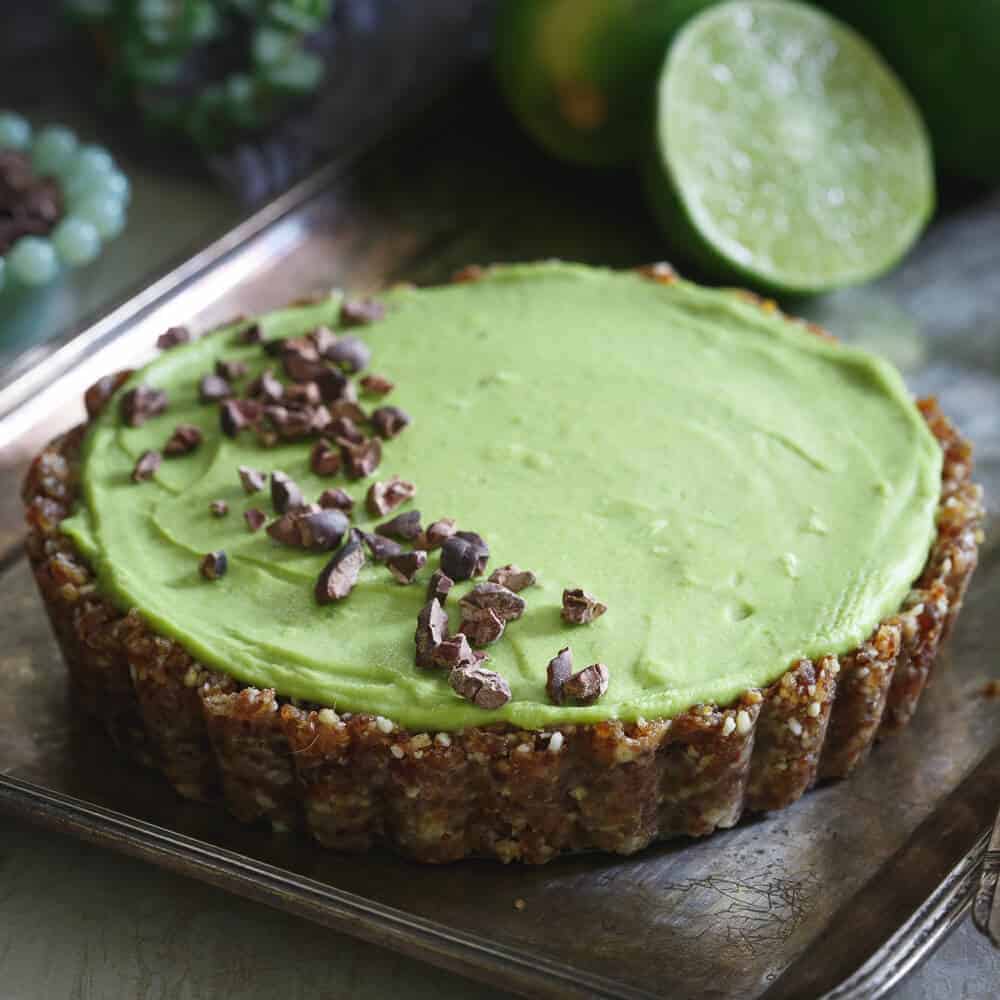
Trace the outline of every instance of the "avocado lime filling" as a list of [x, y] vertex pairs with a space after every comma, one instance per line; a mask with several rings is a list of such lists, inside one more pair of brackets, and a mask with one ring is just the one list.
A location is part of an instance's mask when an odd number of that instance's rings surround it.
[[[365, 478], [315, 474], [311, 460], [314, 439], [265, 445], [248, 429], [230, 436], [220, 431], [220, 405], [199, 400], [199, 384], [222, 361], [247, 365], [238, 387], [275, 364], [258, 343], [241, 343], [235, 327], [172, 348], [134, 376], [88, 430], [83, 455], [81, 503], [63, 527], [95, 568], [102, 591], [204, 662], [245, 682], [344, 711], [369, 711], [414, 729], [453, 730], [500, 720], [531, 729], [558, 723], [669, 717], [701, 701], [725, 702], [776, 679], [795, 658], [846, 652], [898, 608], [924, 563], [934, 534], [942, 454], [894, 369], [879, 358], [820, 338], [729, 293], [563, 263], [494, 268], [478, 281], [425, 290], [397, 289], [381, 297], [386, 316], [349, 332], [371, 350], [366, 372], [395, 384], [386, 399], [360, 398], [366, 411], [392, 402], [411, 423], [381, 444], [381, 465]], [[487, 667], [504, 678], [512, 698], [497, 709], [483, 709], [452, 690], [447, 672], [415, 665], [414, 629], [440, 552], [433, 551], [410, 585], [369, 557], [347, 598], [319, 605], [313, 587], [332, 553], [283, 545], [251, 524], [277, 516], [267, 492], [247, 493], [239, 467], [288, 474], [309, 502], [335, 488], [353, 499], [352, 524], [367, 532], [388, 518], [371, 515], [364, 502], [373, 482], [397, 476], [417, 491], [395, 514], [419, 508], [424, 526], [451, 517], [459, 530], [479, 533], [491, 549], [486, 575], [456, 584], [447, 599], [455, 626], [460, 598], [495, 569], [511, 562], [532, 570], [538, 581], [521, 592], [525, 610], [488, 649]], [[546, 692], [547, 666], [567, 646], [577, 667], [607, 664], [607, 691], [592, 704], [553, 704]], [[260, 317], [264, 342], [338, 325], [341, 302], [333, 299]], [[126, 426], [119, 403], [122, 391], [141, 385], [166, 391], [168, 405], [139, 426]], [[170, 454], [138, 484], [132, 473], [145, 451], [161, 451], [181, 424], [201, 430], [198, 446]], [[608, 610], [583, 626], [564, 619], [563, 590], [595, 594]], [[226, 573], [208, 581], [198, 568], [207, 553], [225, 552]]]

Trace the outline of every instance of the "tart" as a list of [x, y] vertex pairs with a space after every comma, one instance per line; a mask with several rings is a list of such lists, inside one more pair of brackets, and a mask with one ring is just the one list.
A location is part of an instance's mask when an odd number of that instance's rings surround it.
[[637, 851], [660, 837], [707, 834], [751, 812], [785, 808], [821, 778], [845, 776], [866, 757], [876, 737], [910, 720], [975, 565], [982, 509], [968, 445], [930, 400], [914, 404], [892, 366], [788, 317], [749, 294], [705, 289], [677, 279], [665, 264], [627, 273], [551, 263], [467, 270], [442, 289], [395, 288], [376, 301], [331, 297], [225, 327], [197, 340], [178, 327], [161, 337], [162, 355], [139, 372], [107, 377], [87, 394], [89, 423], [52, 443], [35, 461], [25, 483], [30, 557], [82, 709], [100, 718], [124, 754], [158, 768], [184, 797], [223, 801], [239, 819], [307, 831], [327, 847], [357, 851], [383, 843], [421, 861], [443, 862], [476, 855], [539, 863], [567, 850]]

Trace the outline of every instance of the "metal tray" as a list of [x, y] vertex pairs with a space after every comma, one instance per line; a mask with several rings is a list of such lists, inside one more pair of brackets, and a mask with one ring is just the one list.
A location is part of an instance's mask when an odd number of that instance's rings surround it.
[[[57, 650], [18, 547], [17, 480], [29, 456], [46, 438], [81, 418], [80, 391], [101, 372], [142, 360], [161, 329], [182, 321], [206, 328], [236, 312], [253, 312], [332, 284], [363, 290], [401, 279], [435, 281], [467, 262], [556, 256], [627, 266], [663, 256], [631, 175], [577, 173], [556, 167], [527, 147], [480, 95], [470, 102], [479, 114], [459, 120], [443, 113], [357, 163], [340, 162], [286, 195], [0, 391], [0, 683], [0, 807], [457, 971], [532, 996], [677, 997], [881, 997], [933, 948], [969, 908], [977, 863], [1000, 791], [1000, 702], [983, 697], [999, 638], [1000, 557], [995, 508], [967, 606], [912, 726], [875, 750], [869, 763], [848, 781], [821, 786], [788, 811], [748, 821], [706, 840], [666, 843], [631, 858], [577, 855], [537, 869], [468, 861], [446, 868], [423, 867], [381, 854], [350, 858], [321, 850], [304, 840], [243, 827], [216, 809], [179, 801], [158, 777], [120, 763], [98, 732], [71, 712]], [[935, 391], [979, 446], [980, 478], [993, 498], [1000, 490], [1000, 199], [974, 199], [945, 215], [902, 269], [882, 283], [808, 304], [806, 311], [845, 337], [890, 353], [919, 392]]]

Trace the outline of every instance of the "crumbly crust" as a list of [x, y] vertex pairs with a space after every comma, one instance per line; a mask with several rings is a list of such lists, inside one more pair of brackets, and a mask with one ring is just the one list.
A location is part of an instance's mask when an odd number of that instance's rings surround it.
[[153, 632], [133, 610], [125, 615], [101, 595], [89, 566], [59, 529], [76, 500], [82, 426], [53, 442], [36, 458], [23, 485], [29, 531], [26, 545], [39, 589], [62, 650], [81, 709], [101, 720], [124, 756], [159, 769], [182, 797], [223, 802], [243, 822], [266, 820], [277, 830], [306, 830], [325, 847], [361, 852], [381, 843], [422, 862], [443, 863], [473, 855], [540, 864], [565, 851], [599, 850], [629, 855], [660, 839], [678, 835], [700, 836], [735, 824], [745, 811], [779, 810], [795, 801], [820, 778], [844, 777], [866, 758], [876, 738], [909, 722], [929, 677], [938, 648], [952, 627], [976, 561], [982, 514], [981, 489], [971, 482], [971, 449], [931, 399], [919, 407], [945, 453], [937, 533], [924, 570], [897, 614], [881, 623], [863, 645], [844, 655], [797, 661], [770, 687], [749, 690], [730, 706], [697, 705], [670, 719], [568, 725], [530, 732], [503, 724], [469, 728], [457, 733], [410, 732], [383, 718], [294, 702], [201, 666], [177, 643]]

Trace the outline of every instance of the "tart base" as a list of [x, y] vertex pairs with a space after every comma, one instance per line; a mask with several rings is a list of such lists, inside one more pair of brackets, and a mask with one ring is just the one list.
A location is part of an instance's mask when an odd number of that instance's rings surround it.
[[879, 624], [865, 644], [844, 655], [797, 661], [770, 687], [748, 690], [730, 706], [697, 705], [670, 719], [561, 726], [530, 732], [503, 724], [470, 728], [456, 733], [410, 732], [384, 719], [293, 702], [201, 666], [178, 644], [150, 630], [135, 611], [123, 614], [101, 595], [91, 571], [59, 526], [76, 501], [82, 426], [51, 443], [34, 461], [23, 488], [28, 524], [27, 551], [80, 707], [101, 721], [124, 756], [160, 770], [182, 797], [207, 801], [221, 800], [241, 822], [268, 821], [275, 830], [306, 830], [325, 847], [360, 852], [382, 843], [421, 862], [444, 863], [472, 855], [542, 864], [562, 852], [592, 850], [629, 854], [668, 836], [701, 836], [737, 823], [744, 812], [772, 811], [792, 804], [819, 779], [845, 777], [866, 758], [876, 738], [910, 722], [940, 647], [954, 623], [976, 561], [982, 514], [981, 489], [971, 482], [971, 449], [931, 399], [918, 404], [944, 452], [938, 533], [923, 571], [898, 613]]

